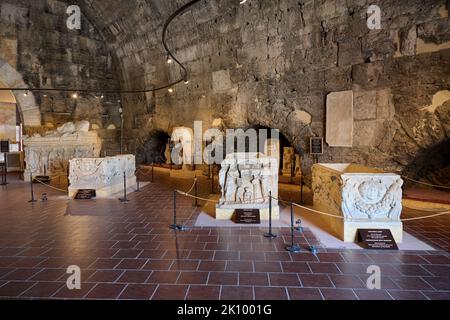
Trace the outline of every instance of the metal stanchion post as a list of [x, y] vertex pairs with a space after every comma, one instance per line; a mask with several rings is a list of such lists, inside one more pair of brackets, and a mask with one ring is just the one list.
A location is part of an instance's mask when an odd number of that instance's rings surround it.
[[178, 228], [178, 226], [176, 222], [176, 208], [177, 192], [175, 189], [173, 192], [173, 225], [172, 223], [169, 227], [174, 230], [177, 230]]
[[136, 173], [136, 178], [137, 190], [134, 192], [140, 192], [140, 184], [139, 173], [139, 169]]
[[198, 194], [198, 190], [197, 177], [195, 177], [194, 192], [194, 207], [199, 207], [198, 202], [198, 198], [197, 200]]
[[154, 180], [154, 164], [152, 164], [151, 169], [151, 181], [153, 184]]
[[33, 178], [32, 173], [30, 173], [30, 186], [31, 196], [31, 200], [28, 202], [32, 203], [36, 202], [35, 198], [34, 197], [34, 193]]
[[294, 159], [295, 159], [293, 155], [291, 158], [291, 166], [290, 181], [291, 185], [293, 182], [294, 168], [295, 170], [294, 166], [295, 168]]
[[173, 224], [169, 225], [169, 228], [173, 230], [185, 231], [190, 229], [182, 225], [178, 225], [177, 222], [177, 190], [174, 190], [173, 195]]
[[215, 194], [214, 185], [214, 166], [212, 166], [211, 179], [211, 193], [214, 194]]
[[119, 199], [122, 203], [126, 203], [129, 202], [129, 201], [127, 197], [127, 189], [126, 176], [126, 172], [124, 172], [124, 197]]
[[286, 250], [293, 253], [297, 253], [301, 251], [301, 248], [297, 245], [294, 244], [294, 216], [293, 203], [290, 204], [291, 216], [291, 246], [286, 247]]
[[277, 237], [277, 235], [273, 234], [272, 231], [272, 193], [273, 192], [269, 191], [269, 232], [265, 234], [264, 233], [264, 237], [272, 239]]
[[301, 176], [300, 183], [301, 193], [300, 197], [301, 195], [300, 202], [302, 204], [304, 204], [303, 197], [303, 184], [304, 186], [303, 177], [303, 173]]

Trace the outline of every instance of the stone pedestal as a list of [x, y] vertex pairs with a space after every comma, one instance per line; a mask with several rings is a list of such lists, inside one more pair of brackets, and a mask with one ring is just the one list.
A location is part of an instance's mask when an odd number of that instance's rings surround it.
[[77, 191], [81, 189], [95, 189], [97, 198], [107, 198], [119, 192], [123, 192], [124, 184], [124, 172], [127, 180], [127, 188], [133, 188], [136, 186], [135, 165], [135, 157], [132, 155], [119, 155], [119, 156], [103, 158], [95, 158], [73, 159], [70, 162], [70, 174], [69, 179], [70, 183], [69, 190], [69, 196], [74, 197]]
[[[278, 160], [272, 157], [268, 157], [261, 153], [236, 153], [227, 155], [226, 159], [222, 163], [222, 167], [219, 173], [219, 182], [221, 190], [221, 197], [220, 202], [216, 207], [216, 219], [230, 220], [236, 209], [259, 209], [261, 220], [269, 220], [269, 190], [274, 198], [278, 198]], [[272, 199], [272, 219], [276, 220], [279, 219], [279, 208], [277, 200]]]
[[387, 173], [370, 168], [349, 164], [317, 164], [312, 167], [313, 177], [312, 185], [314, 196], [314, 207], [318, 210], [342, 216], [343, 220], [333, 217], [321, 216], [327, 223], [344, 242], [356, 242], [358, 229], [390, 229], [397, 243], [402, 243], [403, 227], [400, 218], [402, 207], [402, 187], [403, 181], [399, 175]]
[[78, 123], [68, 123], [60, 127], [55, 131], [51, 131], [44, 136], [36, 135], [32, 137], [24, 137], [24, 144], [25, 158], [26, 168], [24, 174], [25, 181], [29, 181], [31, 175], [36, 176], [45, 174], [49, 176], [67, 176], [69, 161], [74, 158], [95, 158], [99, 157], [101, 149], [101, 141], [96, 131], [89, 131], [89, 122], [83, 121]]

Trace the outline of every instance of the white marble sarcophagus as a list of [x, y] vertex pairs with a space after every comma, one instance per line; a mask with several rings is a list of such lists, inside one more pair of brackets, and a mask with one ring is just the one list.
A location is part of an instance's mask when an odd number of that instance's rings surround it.
[[[227, 220], [231, 219], [236, 209], [259, 209], [261, 220], [269, 220], [269, 192], [271, 191], [274, 198], [278, 198], [278, 160], [273, 157], [268, 157], [261, 153], [234, 153], [228, 155], [221, 165], [221, 169], [219, 173], [219, 182], [221, 190], [221, 196], [219, 204], [216, 207], [216, 219], [223, 220]], [[272, 219], [279, 219], [279, 208], [277, 200], [272, 199]]]
[[31, 173], [34, 177], [39, 175], [58, 176], [66, 176], [68, 170], [69, 160], [76, 158], [97, 158], [100, 154], [102, 143], [96, 131], [89, 131], [90, 124], [86, 121], [82, 121], [77, 123], [67, 123], [57, 129], [57, 130], [49, 132], [43, 136], [37, 134], [31, 137], [24, 137], [24, 145], [26, 169], [24, 175], [25, 180], [29, 181]]
[[74, 197], [78, 190], [84, 190], [89, 189], [96, 190], [96, 198], [107, 198], [116, 193], [123, 191], [124, 187], [124, 173], [127, 181], [127, 188], [133, 188], [136, 186], [135, 165], [135, 156], [131, 155], [119, 155], [119, 156], [100, 158], [82, 158], [70, 160], [69, 191], [69, 196]]
[[313, 178], [312, 183], [315, 209], [342, 216], [342, 219], [331, 217], [323, 216], [327, 223], [344, 242], [355, 242], [358, 229], [390, 229], [397, 243], [402, 243], [403, 227], [400, 218], [402, 207], [402, 189], [403, 181], [399, 175], [384, 172], [375, 169], [349, 164], [315, 164], [312, 169]]

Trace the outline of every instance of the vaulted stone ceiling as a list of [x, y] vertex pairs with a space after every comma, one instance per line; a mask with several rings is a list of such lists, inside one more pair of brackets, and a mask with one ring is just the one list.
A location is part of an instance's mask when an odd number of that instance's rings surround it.
[[[124, 89], [137, 89], [148, 88], [154, 85], [163, 84], [170, 80], [166, 78], [166, 69], [162, 68], [156, 77], [152, 70], [145, 69], [145, 63], [149, 63], [154, 66], [164, 65], [166, 56], [161, 42], [163, 25], [170, 15], [189, 1], [185, 0], [136, 0], [132, 1], [110, 0], [101, 1], [93, 0], [79, 0], [75, 2], [80, 5], [83, 13], [96, 28], [105, 40], [118, 60], [124, 81]], [[228, 10], [239, 6], [239, 1], [202, 1], [182, 16], [178, 17], [170, 27], [168, 32], [178, 33], [182, 31], [181, 38], [188, 36], [184, 41], [180, 41], [180, 36], [173, 41], [168, 37], [169, 46], [175, 49], [185, 46], [190, 42], [195, 40], [196, 29], [199, 24], [209, 21], [215, 18], [218, 12], [224, 8]], [[172, 71], [171, 77], [175, 78], [179, 76], [177, 67]], [[145, 78], [144, 82], [135, 80], [141, 80]]]
[[[450, 71], [449, 1], [443, 0], [409, 0], [405, 1], [389, 0], [376, 1], [382, 9], [382, 30], [367, 29], [367, 8], [371, 1], [357, 0], [250, 0], [244, 5], [239, 5], [239, 0], [203, 0], [188, 12], [175, 20], [169, 29], [168, 43], [176, 55], [188, 67], [191, 82], [188, 86], [178, 85], [173, 94], [162, 92], [124, 97], [129, 150], [136, 150], [143, 144], [153, 130], [171, 131], [173, 127], [181, 125], [192, 127], [194, 120], [202, 120], [209, 126], [218, 118], [223, 119], [226, 127], [243, 127], [257, 125], [279, 129], [299, 151], [307, 150], [310, 136], [323, 136], [326, 130], [324, 126], [326, 97], [330, 92], [353, 90], [356, 98], [354, 145], [352, 149], [327, 148], [323, 161], [338, 162], [352, 161], [376, 166], [382, 163], [387, 168], [401, 169], [408, 164], [419, 154], [448, 137], [447, 127], [448, 119], [445, 105], [434, 113], [426, 113], [423, 108], [429, 106], [436, 92], [449, 89]], [[165, 64], [165, 54], [161, 41], [163, 24], [175, 10], [188, 2], [176, 0], [79, 0], [83, 13], [100, 32], [116, 61], [121, 89], [142, 89], [167, 83], [180, 77], [179, 67]], [[434, 123], [441, 123], [436, 130]]]

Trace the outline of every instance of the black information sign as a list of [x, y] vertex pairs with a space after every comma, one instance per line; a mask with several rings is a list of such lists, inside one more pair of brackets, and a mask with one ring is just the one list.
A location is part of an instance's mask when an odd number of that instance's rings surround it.
[[81, 189], [83, 190], [78, 190], [78, 191], [75, 197], [76, 200], [89, 200], [96, 196], [96, 191], [91, 189]]
[[358, 229], [359, 236], [359, 240], [363, 243], [364, 248], [368, 249], [379, 250], [399, 250], [395, 240], [392, 235], [391, 231], [388, 229]]
[[321, 137], [311, 137], [310, 140], [310, 154], [315, 155], [322, 155], [323, 153], [323, 138]]
[[260, 219], [260, 213], [259, 209], [236, 209], [235, 212], [233, 219], [234, 222], [240, 224], [260, 224], [261, 220]]
[[0, 152], [3, 153], [9, 153], [10, 151], [10, 146], [9, 141], [0, 141]]

